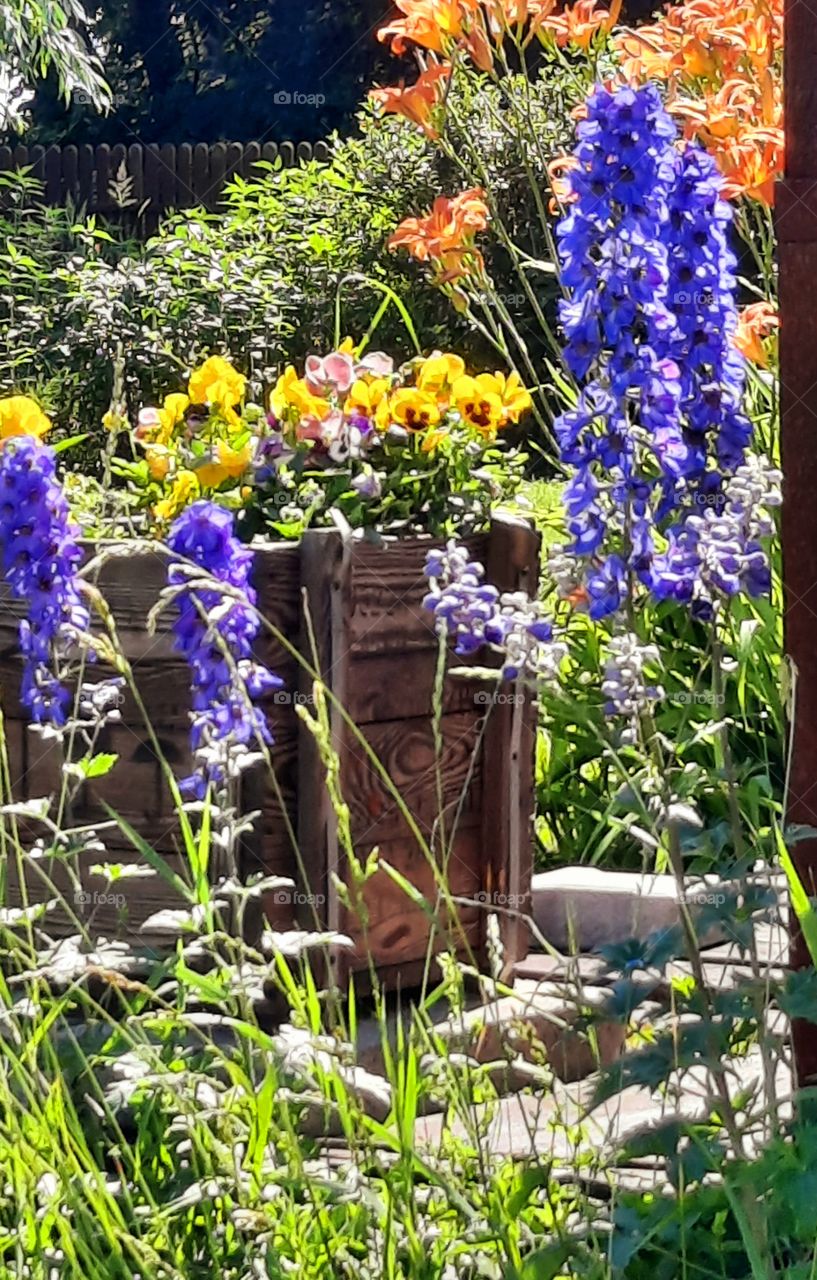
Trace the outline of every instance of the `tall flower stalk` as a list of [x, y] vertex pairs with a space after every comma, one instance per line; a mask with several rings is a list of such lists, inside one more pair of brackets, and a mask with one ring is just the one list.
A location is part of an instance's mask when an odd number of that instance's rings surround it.
[[71, 521], [67, 501], [57, 478], [54, 452], [29, 435], [7, 439], [0, 450], [0, 546], [3, 574], [15, 598], [25, 603], [27, 616], [20, 621], [19, 638], [24, 664], [20, 699], [35, 724], [59, 728], [66, 724], [72, 698], [71, 691], [61, 680], [58, 669], [81, 633], [87, 632], [89, 615], [80, 593], [77, 569], [81, 557], [77, 530]]
[[[683, 606], [697, 619], [714, 623], [732, 596], [768, 592], [770, 573], [763, 541], [774, 529], [768, 509], [780, 503], [779, 472], [749, 450], [753, 428], [743, 410], [746, 360], [736, 347], [735, 259], [729, 244], [732, 209], [722, 198], [723, 181], [711, 156], [695, 145], [679, 146], [677, 128], [654, 85], [640, 89], [595, 87], [590, 94], [563, 192], [564, 212], [556, 231], [565, 298], [560, 302], [565, 362], [578, 384], [577, 400], [554, 422], [561, 460], [569, 475], [564, 495], [569, 543], [551, 549], [550, 565], [558, 594], [595, 620], [606, 620], [614, 636], [608, 646], [603, 686], [609, 713], [625, 716], [624, 742], [643, 738], [651, 707], [664, 693], [649, 673], [658, 665], [656, 649], [639, 632], [637, 622], [645, 604], [670, 601]], [[558, 671], [557, 644], [546, 620], [534, 623], [505, 606], [460, 549], [450, 546], [444, 557], [428, 558], [432, 590], [428, 603], [442, 628], [456, 636], [459, 653], [474, 653], [483, 642], [504, 648], [510, 674], [520, 669], [508, 646], [523, 634], [549, 649], [548, 673]], [[521, 668], [533, 674], [541, 657], [528, 647]]]
[[167, 540], [174, 557], [168, 569], [168, 583], [174, 589], [178, 615], [174, 627], [176, 649], [184, 656], [190, 668], [192, 697], [191, 740], [195, 763], [194, 773], [182, 783], [183, 789], [202, 800], [210, 789], [218, 795], [254, 759], [257, 748], [272, 741], [264, 712], [255, 703], [267, 691], [282, 687], [281, 680], [252, 658], [252, 649], [260, 624], [253, 607], [256, 597], [249, 580], [254, 555], [234, 537], [232, 513], [208, 501], [198, 501], [177, 518]]

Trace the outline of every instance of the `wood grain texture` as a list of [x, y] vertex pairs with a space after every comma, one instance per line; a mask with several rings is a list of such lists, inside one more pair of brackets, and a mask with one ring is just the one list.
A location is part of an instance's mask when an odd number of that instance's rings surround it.
[[[508, 970], [528, 952], [529, 928], [524, 916], [530, 914], [533, 849], [534, 771], [536, 712], [531, 691], [518, 681], [502, 690], [513, 697], [490, 708], [486, 721], [484, 748], [485, 777], [493, 781], [483, 809], [482, 839], [485, 862], [485, 890], [496, 906]], [[488, 579], [502, 590], [522, 590], [533, 597], [538, 585], [540, 542], [538, 535], [524, 522], [495, 520], [491, 523], [486, 571]]]
[[[530, 699], [486, 708], [486, 685], [445, 674], [439, 761], [431, 707], [440, 642], [421, 603], [427, 587], [423, 569], [429, 538], [377, 545], [345, 539], [335, 530], [308, 531], [300, 544], [258, 548], [254, 571], [259, 610], [277, 634], [263, 628], [256, 645], [256, 656], [284, 678], [284, 688], [263, 701], [275, 738], [270, 764], [256, 767], [242, 781], [241, 806], [259, 814], [241, 849], [242, 871], [287, 876], [296, 883], [294, 893], [268, 896], [265, 906], [274, 926], [327, 927], [353, 935], [357, 950], [338, 963], [339, 980], [364, 968], [364, 935], [378, 966], [397, 978], [422, 971], [429, 948], [455, 945], [463, 955], [479, 956], [484, 946], [486, 909], [512, 902], [523, 910], [530, 884], [533, 722]], [[157, 548], [109, 560], [98, 573], [98, 586], [110, 608], [163, 754], [178, 777], [189, 771], [188, 724], [189, 674], [172, 648], [172, 610], [161, 617], [154, 636], [148, 636], [143, 623], [166, 581], [167, 559]], [[176, 866], [183, 862], [172, 800], [159, 759], [131, 696], [122, 705], [123, 723], [106, 730], [97, 748], [117, 753], [120, 762], [108, 776], [84, 784], [71, 816], [77, 822], [100, 824], [109, 805]], [[296, 711], [296, 699], [314, 715], [312, 676], [305, 666], [315, 664], [331, 693], [327, 706], [330, 740], [339, 762], [339, 785], [348, 809], [356, 858], [364, 859], [374, 848], [424, 895], [429, 907], [418, 907], [381, 869], [364, 890], [366, 929], [336, 893], [334, 877], [349, 883], [349, 871], [315, 738]], [[0, 593], [0, 694], [8, 721], [14, 792], [21, 797], [52, 794], [60, 785], [60, 754], [25, 729], [17, 689], [19, 674], [16, 630], [20, 608]], [[535, 590], [538, 541], [527, 526], [497, 522], [488, 535], [470, 539], [470, 553], [487, 563], [489, 579], [502, 588]], [[134, 880], [127, 888], [126, 912], [102, 903], [98, 919], [110, 930], [133, 928], [163, 902], [163, 882]], [[438, 861], [445, 855], [452, 893], [479, 901], [457, 909], [455, 922], [438, 903], [434, 874], [411, 827], [413, 822]], [[500, 913], [509, 963], [524, 954], [525, 929]], [[122, 832], [113, 832], [107, 843], [137, 858]], [[88, 672], [90, 679], [110, 674], [101, 666]], [[307, 658], [306, 665], [287, 650], [289, 643]]]
[[[781, 452], [784, 483], [781, 532], [783, 568], [785, 650], [798, 672], [785, 822], [817, 826], [817, 571], [817, 508], [814, 501], [817, 482], [817, 378], [814, 371], [817, 346], [817, 318], [807, 283], [817, 270], [817, 81], [817, 23], [810, 7], [801, 0], [784, 0], [784, 112], [786, 123], [785, 178], [778, 186], [779, 206], [775, 217], [779, 236], [780, 322]], [[817, 1025], [796, 1019], [792, 1026], [796, 1078], [800, 1086], [813, 1085], [817, 1077]], [[809, 896], [817, 893], [817, 839], [812, 838], [796, 843], [791, 854]], [[792, 911], [791, 961], [796, 968], [810, 968], [813, 961]]]
[[[340, 532], [332, 531], [307, 531], [301, 543], [301, 585], [302, 607], [300, 650], [340, 704], [345, 702], [348, 686], [347, 620], [351, 548]], [[299, 878], [307, 891], [298, 916], [309, 926], [319, 911], [327, 928], [345, 932], [345, 910], [336, 893], [333, 877], [346, 878], [345, 855], [339, 841], [337, 816], [326, 783], [326, 768], [313, 732], [301, 721], [299, 743], [298, 798]], [[349, 732], [337, 707], [330, 703], [327, 707], [331, 748], [341, 762], [341, 787]], [[314, 697], [314, 680], [307, 670], [301, 670], [300, 694], [309, 708]]]
[[366, 725], [362, 731], [365, 742], [387, 774], [392, 787], [386, 783], [363, 745], [348, 734], [343, 775], [345, 798], [350, 808], [353, 839], [360, 844], [410, 837], [406, 819], [401, 812], [401, 801], [407, 807], [425, 838], [430, 839], [439, 815], [438, 775], [446, 827], [452, 825], [459, 809], [461, 824], [477, 817], [481, 811], [482, 787], [479, 734], [481, 717], [474, 711], [443, 716], [440, 727], [442, 746], [438, 764], [431, 716]]
[[[424, 897], [424, 906], [417, 905], [385, 870], [379, 870], [364, 888], [362, 912], [347, 912], [346, 930], [355, 942], [355, 949], [347, 963], [352, 971], [364, 971], [368, 965], [367, 952], [371, 953], [377, 967], [422, 962], [429, 950], [451, 949], [463, 956], [475, 955], [481, 944], [485, 906], [478, 901], [481, 885], [481, 834], [478, 825], [459, 832], [454, 851], [444, 864], [449, 895], [475, 899], [472, 905], [449, 904], [439, 887], [442, 863], [436, 872], [415, 842], [403, 839], [383, 842], [377, 846], [380, 858], [404, 876]], [[370, 849], [362, 846], [358, 854], [364, 861]]]
[[[359, 542], [353, 544], [350, 577], [350, 595], [347, 640], [350, 652], [355, 658], [365, 655], [408, 654], [415, 650], [437, 650], [438, 642], [432, 616], [421, 605], [427, 590], [427, 582], [423, 572], [426, 550], [439, 543], [429, 539], [415, 538], [406, 540], [384, 539], [382, 546]], [[486, 538], [478, 536], [464, 542], [474, 558], [482, 559], [487, 548]]]

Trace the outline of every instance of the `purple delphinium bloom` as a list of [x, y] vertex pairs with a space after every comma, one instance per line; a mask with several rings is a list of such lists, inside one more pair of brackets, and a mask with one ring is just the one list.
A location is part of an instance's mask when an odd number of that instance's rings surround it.
[[4, 576], [15, 597], [27, 604], [27, 618], [20, 622], [19, 635], [24, 664], [21, 699], [36, 724], [59, 726], [65, 725], [71, 700], [71, 692], [55, 675], [55, 664], [81, 632], [88, 631], [89, 615], [79, 591], [77, 568], [81, 557], [77, 530], [70, 520], [68, 504], [57, 478], [54, 451], [31, 438], [21, 437], [6, 440], [0, 449], [0, 541]]
[[557, 419], [555, 427], [562, 462], [574, 470], [564, 493], [569, 541], [562, 554], [575, 560], [575, 571], [563, 575], [586, 592], [588, 612], [597, 619], [617, 613], [627, 593], [639, 585], [656, 599], [688, 604], [699, 617], [711, 616], [715, 599], [761, 589], [770, 576], [761, 540], [727, 515], [726, 490], [745, 462], [752, 427], [742, 409], [746, 363], [734, 347], [736, 260], [728, 244], [733, 209], [722, 198], [722, 178], [712, 157], [694, 145], [678, 148], [677, 132], [654, 85], [639, 89], [593, 89], [574, 153], [578, 164], [569, 179], [574, 201], [557, 228], [562, 282], [571, 292], [560, 308], [567, 365], [581, 384], [576, 404]]
[[659, 686], [648, 683], [645, 677], [645, 667], [660, 665], [660, 656], [656, 646], [643, 644], [638, 636], [629, 631], [614, 636], [609, 640], [602, 691], [607, 700], [605, 709], [607, 714], [625, 717], [629, 723], [621, 733], [622, 743], [634, 743], [637, 739], [639, 718], [650, 706], [664, 697], [664, 690]]
[[690, 455], [685, 473], [691, 478], [705, 472], [709, 440], [719, 464], [733, 472], [742, 461], [751, 437], [751, 425], [742, 410], [745, 378], [745, 361], [732, 342], [737, 323], [735, 295], [737, 261], [729, 246], [728, 235], [733, 216], [731, 206], [721, 198], [722, 179], [714, 159], [700, 147], [689, 145], [679, 154], [677, 178], [670, 195], [668, 233], [670, 276], [670, 302], [677, 322], [668, 349], [681, 370], [682, 410], [686, 419], [685, 433]]
[[[625, 518], [632, 534], [635, 521], [641, 559], [651, 543], [649, 498], [656, 481], [655, 466], [645, 472], [638, 448], [639, 435], [654, 440], [659, 467], [675, 477], [686, 453], [679, 418], [682, 389], [680, 373], [668, 345], [676, 323], [669, 305], [669, 256], [665, 236], [670, 198], [676, 172], [675, 128], [654, 85], [641, 90], [622, 89], [613, 94], [599, 87], [590, 94], [587, 118], [578, 126], [577, 167], [569, 177], [575, 201], [557, 228], [563, 281], [573, 292], [559, 307], [566, 339], [565, 360], [576, 377], [585, 382], [576, 405], [554, 424], [563, 462], [578, 468], [567, 492], [568, 530], [573, 541], [569, 550], [578, 557], [596, 558], [611, 535], [623, 538]], [[618, 593], [596, 591], [596, 616], [618, 608]], [[640, 509], [630, 511], [630, 497], [640, 491]]]
[[567, 648], [554, 638], [552, 625], [544, 615], [538, 601], [532, 600], [522, 592], [501, 593], [493, 586], [484, 582], [485, 570], [479, 562], [471, 561], [467, 549], [451, 540], [444, 549], [432, 549], [427, 555], [425, 573], [430, 583], [430, 590], [424, 601], [424, 607], [434, 614], [440, 633], [455, 638], [455, 653], [470, 657], [486, 645], [501, 649], [504, 656], [501, 678], [511, 680], [523, 675], [555, 682]]
[[713, 501], [696, 505], [684, 519], [670, 530], [666, 551], [654, 560], [652, 590], [656, 597], [690, 604], [695, 615], [704, 620], [713, 616], [715, 600], [745, 592], [751, 596], [767, 594], [770, 588], [770, 571], [762, 540], [773, 534], [773, 523], [769, 511], [781, 502], [781, 473], [762, 456], [749, 454], [734, 475], [725, 479], [719, 492], [711, 494]]
[[[201, 800], [210, 786], [220, 790], [246, 763], [254, 747], [272, 741], [265, 715], [254, 701], [267, 692], [281, 687], [283, 681], [252, 659], [252, 647], [260, 625], [253, 607], [256, 597], [249, 580], [254, 554], [234, 536], [232, 514], [212, 502], [198, 501], [184, 511], [173, 524], [167, 542], [175, 557], [168, 569], [168, 585], [183, 587], [176, 597], [178, 617], [174, 624], [175, 646], [190, 665], [192, 693], [191, 740], [197, 771], [181, 785]], [[185, 561], [199, 567], [213, 585], [192, 585], [190, 566]]]

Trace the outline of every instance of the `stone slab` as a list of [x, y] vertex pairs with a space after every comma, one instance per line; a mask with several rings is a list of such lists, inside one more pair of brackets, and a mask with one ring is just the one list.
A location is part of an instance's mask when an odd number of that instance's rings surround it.
[[[594, 951], [601, 946], [615, 944], [632, 937], [645, 938], [652, 933], [675, 928], [680, 922], [677, 885], [673, 876], [602, 870], [591, 866], [569, 866], [534, 875], [532, 886], [532, 912], [535, 925], [548, 945], [565, 954]], [[687, 890], [687, 903], [694, 912], [696, 904], [704, 905], [719, 892], [719, 881], [690, 880]], [[714, 931], [702, 940], [702, 945], [715, 945], [726, 940], [724, 934]]]
[[[512, 1081], [514, 1062], [518, 1060], [552, 1069], [559, 1080], [568, 1081], [583, 1079], [602, 1066], [607, 1066], [621, 1053], [627, 1030], [621, 1022], [601, 1017], [608, 993], [598, 988], [583, 987], [577, 999], [564, 987], [543, 983], [523, 992], [501, 997], [440, 1024], [435, 1030], [451, 1051], [465, 1054], [480, 1063], [506, 1063]], [[585, 1010], [595, 1015], [591, 1035], [574, 1025]], [[529, 1073], [521, 1071], [518, 1088], [529, 1082]]]

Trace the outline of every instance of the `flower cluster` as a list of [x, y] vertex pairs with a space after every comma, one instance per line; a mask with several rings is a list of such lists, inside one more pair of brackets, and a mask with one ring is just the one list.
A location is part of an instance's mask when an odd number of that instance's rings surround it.
[[[579, 385], [578, 401], [555, 424], [562, 460], [571, 473], [564, 494], [570, 545], [551, 549], [551, 570], [559, 596], [594, 619], [611, 619], [603, 686], [608, 713], [626, 717], [625, 742], [635, 736], [639, 719], [664, 694], [647, 673], [659, 662], [656, 650], [639, 639], [630, 619], [644, 597], [687, 605], [696, 617], [711, 619], [722, 601], [743, 591], [755, 596], [769, 589], [769, 569], [763, 543], [773, 530], [770, 509], [780, 503], [780, 473], [750, 451], [751, 427], [742, 410], [746, 362], [736, 346], [735, 260], [728, 243], [732, 208], [721, 198], [722, 180], [712, 156], [694, 145], [677, 148], [677, 130], [653, 85], [639, 90], [595, 88], [589, 98], [572, 164], [566, 171], [569, 199], [556, 231], [567, 298], [560, 304], [565, 360]], [[537, 606], [520, 598], [500, 597], [461, 547], [430, 554], [427, 569], [433, 587], [425, 603], [465, 656], [490, 643], [505, 652], [505, 673], [558, 675], [564, 650]]]
[[388, 240], [389, 249], [403, 247], [419, 261], [431, 263], [438, 283], [443, 284], [455, 282], [467, 277], [483, 275], [484, 263], [481, 253], [474, 243], [476, 233], [485, 230], [488, 224], [488, 210], [482, 189], [473, 188], [462, 192], [453, 198], [438, 196], [428, 214], [405, 219]]
[[565, 495], [571, 545], [562, 552], [576, 559], [572, 574], [560, 566], [565, 593], [597, 619], [615, 613], [638, 582], [655, 597], [689, 603], [701, 617], [711, 612], [715, 588], [727, 594], [760, 588], [765, 576], [756, 571], [759, 546], [744, 540], [736, 573], [716, 578], [703, 572], [712, 557], [710, 533], [721, 533], [723, 521], [709, 525], [728, 505], [728, 482], [744, 464], [752, 429], [742, 410], [745, 364], [733, 341], [738, 321], [734, 298], [734, 259], [727, 241], [732, 209], [721, 198], [722, 180], [710, 155], [693, 145], [675, 149], [676, 130], [652, 85], [639, 90], [598, 88], [591, 94], [569, 177], [572, 201], [557, 229], [564, 284], [572, 291], [560, 310], [566, 338], [565, 359], [582, 386], [577, 404], [555, 423], [562, 458], [573, 470]]
[[425, 571], [431, 588], [424, 600], [424, 607], [432, 613], [442, 634], [454, 638], [456, 654], [471, 657], [487, 644], [503, 652], [502, 679], [511, 680], [523, 676], [555, 683], [567, 651], [566, 646], [554, 638], [552, 626], [542, 615], [538, 604], [522, 592], [500, 592], [485, 580], [484, 566], [470, 559], [467, 549], [452, 540], [442, 549], [431, 550], [426, 558]]
[[661, 687], [648, 682], [645, 669], [659, 665], [660, 657], [657, 646], [642, 644], [636, 635], [628, 630], [611, 637], [607, 644], [607, 654], [602, 691], [607, 700], [605, 709], [608, 715], [620, 716], [628, 720], [628, 726], [622, 731], [621, 740], [625, 744], [635, 741], [636, 727], [639, 717], [650, 704], [660, 701], [664, 696], [664, 691]]
[[55, 456], [50, 449], [39, 444], [35, 436], [24, 434], [6, 441], [0, 451], [0, 545], [4, 577], [15, 597], [26, 604], [28, 617], [20, 622], [19, 635], [24, 664], [21, 699], [35, 723], [58, 727], [66, 723], [71, 698], [70, 690], [61, 682], [56, 672], [57, 665], [80, 635], [87, 631], [89, 618], [78, 587], [77, 574], [80, 552], [64, 495], [56, 477]]
[[[460, 356], [437, 352], [396, 369], [391, 358], [380, 351], [360, 355], [349, 338], [335, 352], [307, 357], [303, 371], [288, 365], [273, 387], [266, 407], [246, 401], [246, 380], [222, 357], [212, 357], [190, 377], [189, 394], [170, 393], [159, 408], [142, 409], [134, 436], [145, 457], [137, 464], [115, 461], [115, 469], [130, 480], [161, 531], [192, 502], [209, 495], [228, 507], [262, 511], [265, 527], [285, 536], [296, 536], [325, 507], [337, 502], [354, 525], [387, 514], [390, 520], [427, 524], [429, 501], [440, 504], [456, 491], [489, 488], [494, 479], [479, 469], [490, 459], [498, 431], [518, 421], [532, 401], [516, 372], [469, 374]], [[391, 479], [403, 485], [399, 503], [389, 491]]]
[[500, 429], [517, 421], [532, 403], [517, 374], [468, 374], [461, 356], [439, 352], [395, 372], [391, 359], [380, 352], [356, 359], [350, 341], [325, 358], [307, 357], [304, 377], [299, 378], [293, 366], [287, 368], [270, 397], [272, 424], [295, 439], [324, 449], [336, 460], [365, 449], [393, 427], [418, 438], [423, 452], [434, 451], [455, 429], [465, 429], [481, 440], [492, 440]]
[[783, 0], [687, 0], [682, 4], [669, 7], [656, 23], [621, 33], [616, 39], [624, 76], [635, 85], [653, 78], [669, 86], [671, 109], [683, 122], [687, 138], [697, 138], [716, 159], [725, 180], [724, 197], [746, 196], [769, 206], [773, 203], [774, 185], [783, 167], [782, 80], [780, 63], [783, 35]]
[[192, 695], [191, 740], [196, 766], [195, 773], [181, 785], [201, 800], [210, 786], [218, 792], [252, 760], [254, 747], [271, 741], [267, 720], [255, 701], [268, 691], [281, 687], [281, 680], [252, 659], [252, 647], [260, 625], [253, 609], [255, 594], [249, 581], [253, 555], [234, 535], [232, 514], [211, 502], [199, 500], [176, 518], [167, 541], [174, 558], [168, 569], [168, 583], [174, 591], [178, 616], [174, 625], [175, 645], [190, 666]]
[[[187, 393], [173, 393], [165, 397], [162, 407], [145, 407], [140, 411], [134, 439], [144, 450], [145, 485], [152, 493], [157, 487], [160, 495], [154, 506], [155, 517], [161, 523], [167, 523], [193, 500], [208, 491], [233, 488], [249, 475], [256, 448], [256, 436], [264, 416], [261, 407], [245, 404], [246, 380], [224, 357], [212, 356], [190, 376]], [[117, 430], [123, 422], [116, 414], [109, 425]]]
[[623, 0], [613, 0], [608, 10], [596, 0], [576, 0], [572, 5], [559, 0], [395, 0], [402, 16], [378, 31], [379, 41], [389, 42], [393, 53], [403, 56], [411, 45], [434, 57], [452, 58], [459, 53], [465, 53], [480, 71], [490, 71], [494, 65], [496, 48], [509, 33], [524, 45], [537, 37], [542, 43], [586, 49], [598, 34], [609, 32], [618, 19]]

